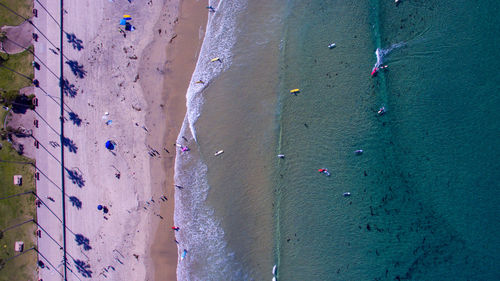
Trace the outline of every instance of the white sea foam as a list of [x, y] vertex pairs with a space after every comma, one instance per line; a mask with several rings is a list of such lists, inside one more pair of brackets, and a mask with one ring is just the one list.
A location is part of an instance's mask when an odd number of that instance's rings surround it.
[[374, 66], [374, 69], [377, 69], [383, 64], [385, 56], [387, 55], [395, 49], [405, 46], [406, 44], [405, 42], [402, 42], [391, 45], [389, 48], [384, 49], [382, 48], [377, 48], [375, 53], [376, 55], [377, 60]]
[[[179, 257], [177, 269], [177, 280], [233, 280], [248, 279], [243, 273], [241, 266], [237, 264], [232, 253], [228, 249], [224, 237], [224, 232], [220, 224], [220, 220], [214, 216], [214, 210], [205, 203], [210, 188], [207, 181], [207, 167], [193, 149], [191, 153], [177, 153], [176, 158], [174, 179], [176, 184], [187, 187], [181, 191], [177, 190], [175, 194], [175, 207], [174, 220], [176, 225], [180, 227], [180, 231], [176, 233]], [[215, 13], [210, 12], [205, 36], [195, 70], [192, 76], [186, 95], [187, 112], [178, 138], [181, 142], [181, 136], [189, 135], [188, 129], [196, 142], [196, 122], [201, 114], [204, 99], [202, 92], [217, 75], [229, 68], [232, 62], [232, 54], [231, 50], [235, 43], [236, 37], [236, 16], [243, 11], [246, 5], [245, 0], [231, 1], [210, 1], [209, 5], [215, 8]], [[188, 251], [185, 259], [179, 259], [184, 248]], [[211, 62], [210, 59], [219, 57], [221, 61]], [[200, 80], [205, 83], [195, 83]]]
[[[210, 1], [210, 5], [215, 8], [215, 12], [209, 14], [205, 36], [200, 52], [195, 70], [192, 76], [187, 92], [187, 116], [189, 123], [189, 127], [194, 138], [196, 139], [196, 133], [195, 124], [201, 113], [201, 109], [203, 102], [203, 96], [199, 94], [206, 88], [209, 82], [222, 72], [228, 69], [232, 62], [232, 54], [231, 50], [235, 43], [236, 23], [236, 17], [246, 7], [246, 0], [228, 1], [221, 0], [219, 1]], [[219, 57], [220, 61], [211, 62], [211, 59]], [[195, 82], [200, 80], [205, 84]]]

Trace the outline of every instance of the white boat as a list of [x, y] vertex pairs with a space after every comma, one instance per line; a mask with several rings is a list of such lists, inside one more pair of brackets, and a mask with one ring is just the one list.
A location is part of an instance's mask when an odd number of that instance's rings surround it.
[[217, 151], [215, 154], [214, 152], [214, 156], [217, 156], [222, 154], [225, 152], [222, 150]]
[[344, 192], [343, 195], [345, 197], [347, 197], [351, 195], [351, 193], [349, 192]]
[[332, 49], [336, 47], [336, 43], [332, 43], [327, 46], [329, 47], [327, 48]]
[[273, 275], [276, 275], [276, 270], [277, 268], [276, 263], [273, 267], [272, 272]]
[[283, 159], [285, 158], [285, 155], [283, 154], [278, 154], [277, 157]]

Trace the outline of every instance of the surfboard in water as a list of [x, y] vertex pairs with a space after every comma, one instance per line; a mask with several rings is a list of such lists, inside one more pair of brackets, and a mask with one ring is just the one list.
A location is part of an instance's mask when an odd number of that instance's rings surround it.
[[188, 250], [184, 249], [181, 255], [181, 260], [182, 260], [186, 257], [187, 251]]

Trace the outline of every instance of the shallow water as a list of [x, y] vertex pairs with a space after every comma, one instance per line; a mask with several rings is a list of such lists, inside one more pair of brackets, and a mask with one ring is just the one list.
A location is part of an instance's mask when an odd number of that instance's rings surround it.
[[[497, 66], [500, 61], [498, 18], [500, 3], [493, 1], [403, 1], [397, 8], [392, 1], [289, 1], [251, 1], [236, 15], [231, 46], [217, 73], [198, 69], [200, 76], [215, 73], [210, 85], [189, 100], [197, 100], [199, 120], [191, 123], [198, 144], [190, 155], [177, 155], [176, 180], [194, 187], [192, 192], [176, 196], [176, 221], [190, 225], [180, 237], [180, 249], [194, 247], [193, 254], [179, 263], [178, 278], [193, 280], [270, 280], [272, 264], [278, 264], [278, 277], [282, 280], [372, 280], [406, 279], [417, 280], [499, 280], [497, 253], [500, 246], [497, 215], [499, 170], [498, 157], [499, 107]], [[374, 52], [378, 48], [387, 69], [374, 78], [369, 75], [377, 60]], [[317, 172], [319, 168], [329, 168], [330, 178]], [[382, 105], [388, 110], [384, 117], [376, 114]], [[301, 88], [299, 95], [289, 95], [289, 89]], [[225, 153], [215, 158], [212, 154], [221, 149]], [[187, 122], [181, 135], [189, 135]], [[336, 42], [337, 48], [327, 49], [330, 42]], [[277, 159], [276, 154], [286, 154], [285, 159]], [[343, 197], [342, 192], [351, 192], [351, 197]], [[352, 153], [363, 148], [362, 156]]]

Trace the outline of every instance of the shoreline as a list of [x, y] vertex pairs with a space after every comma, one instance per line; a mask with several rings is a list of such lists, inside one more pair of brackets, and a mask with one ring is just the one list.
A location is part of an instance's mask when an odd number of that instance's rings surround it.
[[[162, 78], [149, 77], [141, 78], [140, 83], [147, 105], [146, 126], [152, 132], [147, 136], [146, 144], [160, 151], [162, 157], [160, 161], [154, 157], [150, 159], [151, 196], [155, 198], [165, 195], [168, 199], [167, 204], [161, 205], [159, 212], [162, 216], [160, 220], [151, 224], [149, 234], [152, 235], [146, 250], [149, 254], [146, 260], [147, 279], [160, 280], [176, 280], [178, 250], [175, 241], [175, 233], [169, 229], [174, 225], [173, 218], [175, 207], [174, 167], [176, 150], [171, 144], [175, 143], [183, 122], [186, 111], [186, 92], [196, 64], [202, 42], [208, 15], [205, 6], [199, 1], [194, 2], [181, 0], [173, 3], [167, 2], [162, 9], [161, 16], [155, 24], [155, 34], [153, 39], [143, 51], [139, 65], [139, 73], [145, 71], [162, 73]], [[167, 22], [168, 26], [164, 27]]]

